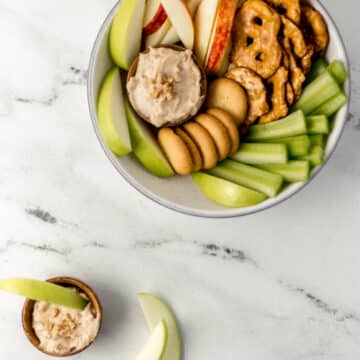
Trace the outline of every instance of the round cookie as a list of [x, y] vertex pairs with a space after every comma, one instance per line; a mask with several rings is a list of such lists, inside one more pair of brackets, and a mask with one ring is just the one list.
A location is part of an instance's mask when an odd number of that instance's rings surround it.
[[193, 121], [191, 121], [183, 125], [184, 129], [198, 147], [201, 153], [203, 161], [203, 169], [211, 169], [217, 164], [218, 160], [218, 156], [215, 143], [208, 131], [198, 123]]
[[197, 146], [191, 138], [185, 131], [178, 127], [178, 128], [175, 129], [175, 133], [181, 138], [186, 145], [189, 151], [192, 158], [193, 166], [193, 167], [192, 171], [195, 172], [199, 171], [202, 167], [203, 163], [200, 151]]
[[215, 117], [206, 113], [200, 114], [195, 117], [195, 121], [205, 128], [210, 134], [214, 140], [219, 157], [220, 161], [228, 157], [231, 147], [231, 141], [230, 136], [226, 128], [222, 123], [222, 122]]
[[235, 121], [231, 115], [225, 111], [217, 108], [211, 108], [207, 110], [207, 113], [215, 117], [223, 123], [223, 124], [226, 128], [229, 134], [231, 141], [231, 143], [230, 156], [235, 154], [238, 150], [240, 142], [240, 138], [238, 129], [236, 125]]
[[220, 78], [213, 81], [210, 85], [208, 91], [206, 105], [207, 108], [219, 108], [224, 110], [231, 114], [236, 121], [237, 125], [240, 126], [247, 117], [248, 109], [248, 100], [245, 91], [238, 83], [233, 80], [225, 78]]
[[181, 137], [178, 136], [172, 129], [168, 128], [161, 128], [158, 133], [158, 141], [160, 145], [171, 165], [177, 174], [182, 175], [189, 175], [192, 171], [193, 167], [193, 163], [192, 158], [190, 152]]

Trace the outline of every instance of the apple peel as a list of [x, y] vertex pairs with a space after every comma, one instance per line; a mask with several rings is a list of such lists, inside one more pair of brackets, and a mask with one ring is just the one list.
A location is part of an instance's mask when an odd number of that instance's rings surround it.
[[87, 300], [74, 291], [58, 285], [53, 284], [49, 282], [22, 278], [10, 278], [6, 279], [0, 280], [0, 290], [25, 297], [35, 301], [43, 301], [52, 304], [80, 310], [84, 310], [89, 301]]

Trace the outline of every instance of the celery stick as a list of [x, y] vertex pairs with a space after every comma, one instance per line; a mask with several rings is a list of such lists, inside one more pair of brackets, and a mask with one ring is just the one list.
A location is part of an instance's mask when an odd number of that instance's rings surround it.
[[269, 171], [283, 176], [285, 181], [290, 183], [295, 182], [304, 182], [308, 180], [310, 172], [310, 166], [309, 161], [294, 160], [287, 163], [288, 164], [280, 165], [260, 165], [261, 168]]
[[225, 160], [216, 167], [208, 171], [209, 174], [213, 175], [232, 182], [249, 188], [253, 190], [261, 192], [271, 197], [275, 196], [281, 190], [283, 182], [283, 177], [278, 174], [274, 174], [270, 172], [247, 165], [231, 160]]
[[296, 111], [285, 118], [270, 123], [254, 125], [250, 127], [248, 136], [246, 140], [253, 141], [260, 141], [273, 139], [291, 136], [302, 135], [307, 133], [306, 121], [304, 115], [301, 111]]
[[325, 135], [318, 134], [316, 135], [310, 135], [309, 137], [311, 145], [318, 145], [324, 148], [326, 144], [326, 139]]
[[333, 63], [332, 61], [328, 67], [328, 70], [333, 77], [335, 78], [339, 85], [343, 85], [348, 75], [347, 71], [343, 62], [339, 60], [334, 60]]
[[308, 134], [329, 134], [330, 130], [328, 118], [324, 115], [312, 115], [314, 116], [310, 116], [306, 117], [307, 124], [308, 130]]
[[261, 164], [285, 164], [288, 159], [288, 154], [286, 144], [251, 143], [244, 143], [240, 145], [239, 151], [236, 154], [232, 156], [232, 159], [238, 161], [248, 164], [252, 165]]
[[[308, 136], [306, 135], [301, 135], [297, 136], [268, 140], [268, 142], [273, 143], [277, 143], [286, 144], [289, 156], [290, 157], [304, 156], [304, 155], [308, 154], [310, 147], [310, 140]], [[270, 164], [270, 162], [267, 163]]]
[[310, 152], [309, 154], [298, 158], [300, 160], [305, 160], [309, 161], [312, 166], [317, 166], [322, 164], [324, 160], [324, 150], [321, 146], [317, 145], [315, 145], [311, 147]]
[[294, 110], [302, 110], [306, 116], [311, 113], [315, 110], [321, 105], [333, 97], [341, 92], [341, 90], [337, 82], [333, 77], [328, 71], [325, 71], [320, 75], [304, 89], [300, 98], [294, 107]]
[[305, 85], [307, 85], [317, 78], [318, 76], [326, 70], [327, 66], [326, 60], [323, 58], [319, 58], [314, 62], [308, 75], [306, 79]]
[[334, 114], [348, 102], [348, 97], [342, 92], [341, 92], [330, 99], [315, 110], [311, 115], [316, 115], [321, 114], [326, 116], [329, 117]]

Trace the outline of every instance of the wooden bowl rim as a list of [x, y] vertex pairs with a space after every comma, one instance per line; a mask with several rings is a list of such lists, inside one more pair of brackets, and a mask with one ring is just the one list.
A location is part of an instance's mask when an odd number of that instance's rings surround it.
[[83, 348], [75, 352], [62, 354], [48, 352], [40, 347], [40, 342], [35, 333], [32, 326], [32, 318], [33, 308], [36, 301], [30, 299], [26, 299], [23, 306], [22, 315], [22, 325], [26, 336], [33, 346], [43, 353], [50, 356], [55, 357], [61, 358], [66, 357], [73, 356], [82, 352], [92, 345], [98, 336], [100, 332], [102, 327], [103, 315], [103, 311], [101, 303], [96, 293], [92, 288], [82, 281], [76, 278], [70, 277], [63, 276], [59, 277], [54, 277], [45, 281], [49, 282], [67, 287], [76, 287], [88, 297], [95, 311], [97, 316], [99, 316], [99, 327], [96, 335], [93, 341], [91, 342]]
[[[126, 83], [128, 83], [131, 78], [136, 74], [137, 69], [140, 55], [149, 53], [150, 49], [166, 48], [178, 51], [180, 52], [188, 50], [187, 48], [179, 45], [170, 45], [162, 44], [156, 46], [150, 47], [146, 49], [136, 56], [129, 69], [127, 75]], [[192, 57], [201, 74], [201, 91], [200, 95], [204, 98], [198, 110], [200, 110], [204, 103], [206, 99], [207, 89], [208, 84], [207, 83], [207, 77], [205, 72], [194, 52], [192, 50]], [[142, 119], [148, 123], [153, 126], [149, 119], [138, 113], [137, 109], [133, 105], [126, 86], [126, 91], [128, 96], [129, 102], [132, 108], [138, 115]], [[182, 122], [184, 123], [190, 119], [192, 115], [188, 115], [190, 116]], [[172, 126], [177, 126], [181, 124], [171, 125], [166, 125], [166, 124], [161, 127]]]

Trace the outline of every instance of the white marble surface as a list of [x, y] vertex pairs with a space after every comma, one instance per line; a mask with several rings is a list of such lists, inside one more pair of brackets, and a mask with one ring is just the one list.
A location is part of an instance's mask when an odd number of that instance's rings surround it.
[[[353, 82], [352, 115], [338, 149], [326, 168], [303, 192], [278, 207], [250, 217], [219, 221], [193, 218], [175, 213], [149, 201], [125, 183], [105, 157], [94, 135], [88, 114], [85, 85], [87, 64], [92, 43], [105, 16], [113, 4], [113, 0], [0, 0], [0, 41], [2, 48], [0, 59], [0, 277], [24, 276], [44, 279], [56, 275], [72, 275], [89, 282], [99, 292], [105, 308], [105, 321], [103, 333], [94, 346], [78, 357], [84, 359], [132, 359], [147, 337], [147, 331], [135, 297], [135, 292], [145, 290], [161, 294], [173, 305], [180, 320], [185, 342], [185, 359], [308, 360], [351, 360], [360, 357], [360, 160], [360, 61], [358, 5], [357, 0], [324, 1], [336, 20], [345, 39], [351, 59]], [[46, 359], [25, 340], [20, 321], [22, 299], [1, 293], [0, 298], [0, 358], [8, 360], [27, 359]]]

